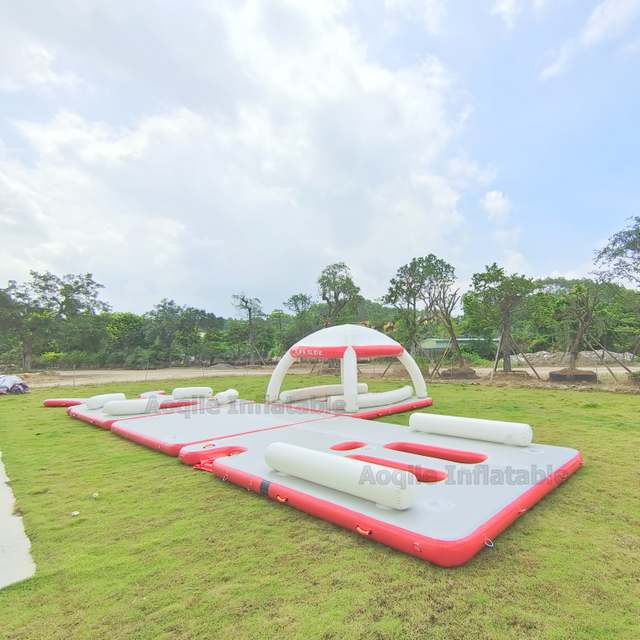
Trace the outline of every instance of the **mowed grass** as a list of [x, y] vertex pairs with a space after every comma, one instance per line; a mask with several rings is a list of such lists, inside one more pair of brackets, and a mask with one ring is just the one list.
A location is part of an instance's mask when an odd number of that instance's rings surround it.
[[[0, 449], [30, 539], [38, 573], [33, 578], [0, 591], [0, 638], [246, 639], [275, 638], [598, 639], [640, 639], [640, 430], [638, 422], [640, 397], [606, 393], [433, 384], [434, 407], [426, 410], [444, 414], [528, 422], [534, 429], [536, 442], [572, 447], [582, 451], [586, 465], [497, 538], [494, 549], [485, 549], [463, 567], [448, 569], [437, 567], [188, 467], [177, 460], [66, 416], [64, 409], [43, 409], [43, 398], [68, 395], [70, 390], [50, 390], [0, 399]], [[262, 400], [268, 378], [216, 379], [216, 390], [234, 387], [246, 398]], [[131, 385], [78, 388], [78, 395], [123, 391], [130, 397], [153, 386]], [[289, 387], [328, 383], [327, 378], [289, 377]], [[370, 382], [373, 390], [396, 388], [399, 382]], [[408, 425], [408, 413], [385, 420]]]

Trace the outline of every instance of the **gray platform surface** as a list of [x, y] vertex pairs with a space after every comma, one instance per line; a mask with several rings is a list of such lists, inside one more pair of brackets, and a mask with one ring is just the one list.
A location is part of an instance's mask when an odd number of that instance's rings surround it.
[[154, 439], [169, 445], [180, 443], [185, 444], [250, 432], [281, 427], [292, 424], [325, 419], [327, 414], [311, 412], [282, 405], [267, 405], [256, 403], [233, 404], [181, 412], [175, 412], [115, 422], [111, 428], [121, 434], [134, 434]]
[[[521, 447], [416, 432], [407, 427], [340, 416], [271, 431], [258, 432], [225, 439], [224, 446], [236, 445], [248, 448], [246, 452], [230, 457], [219, 458], [217, 462], [228, 468], [236, 469], [390, 524], [440, 540], [458, 540], [472, 533], [495, 515], [514, 502], [541, 479], [579, 455], [577, 450], [544, 445]], [[274, 471], [264, 461], [264, 451], [272, 442], [284, 442], [340, 456], [359, 454], [445, 471], [450, 478], [436, 483], [418, 483], [418, 499], [412, 507], [404, 511], [380, 508], [373, 502]], [[489, 458], [480, 464], [465, 464], [386, 449], [384, 444], [398, 441], [410, 442], [486, 454]], [[349, 451], [332, 451], [330, 447], [339, 443], [354, 440], [368, 443], [366, 447]], [[508, 472], [514, 480], [519, 469], [528, 474], [529, 482], [522, 484], [507, 481]], [[491, 484], [492, 471], [502, 472], [505, 480], [500, 484]], [[541, 470], [538, 477], [534, 477], [535, 470]], [[475, 467], [477, 476], [475, 482], [473, 475]]]
[[[154, 412], [147, 414], [134, 414], [123, 416], [116, 416], [105, 413], [102, 408], [96, 409], [90, 409], [84, 404], [74, 406], [70, 407], [72, 416], [87, 421], [93, 420], [99, 423], [105, 421], [116, 421], [120, 422], [145, 418], [177, 414], [182, 414], [190, 412], [200, 412], [208, 410], [215, 406], [218, 407], [213, 398], [203, 400], [198, 400], [198, 404], [189, 405], [153, 410], [158, 412]], [[252, 404], [254, 402], [240, 399], [231, 405], [222, 405], [225, 406], [236, 406], [242, 404]]]
[[303, 408], [310, 410], [328, 412], [339, 415], [351, 416], [355, 417], [359, 414], [363, 414], [391, 408], [404, 406], [425, 401], [428, 398], [419, 398], [416, 396], [411, 396], [401, 401], [393, 403], [384, 403], [369, 407], [359, 408], [355, 414], [348, 414], [344, 411], [327, 408], [328, 403], [326, 398], [314, 398], [289, 402], [288, 406]]
[[0, 451], [0, 589], [14, 583], [30, 577], [35, 574], [36, 567], [30, 553], [30, 541], [25, 532], [21, 517], [13, 515], [13, 511], [15, 499], [12, 491], [7, 483], [10, 481], [5, 472], [4, 466], [1, 460], [2, 455]]

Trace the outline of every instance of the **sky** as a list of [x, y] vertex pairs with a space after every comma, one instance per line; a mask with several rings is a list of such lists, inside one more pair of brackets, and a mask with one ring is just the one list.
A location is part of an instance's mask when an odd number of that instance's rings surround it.
[[30, 270], [90, 274], [106, 287], [102, 296], [115, 310], [142, 313], [165, 297], [224, 316], [234, 315], [230, 296], [240, 292], [259, 298], [268, 313], [296, 293], [316, 294], [316, 278], [326, 265], [345, 261], [367, 299], [382, 297], [399, 266], [431, 252], [451, 263], [464, 290], [472, 275], [492, 263], [531, 277], [588, 277], [595, 252], [640, 209], [640, 0], [181, 0], [31, 0], [0, 3], [0, 288], [9, 280], [26, 281]]

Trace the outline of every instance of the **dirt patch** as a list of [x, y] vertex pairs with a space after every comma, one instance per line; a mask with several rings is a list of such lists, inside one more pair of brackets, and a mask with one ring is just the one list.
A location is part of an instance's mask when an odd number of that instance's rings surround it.
[[592, 371], [586, 370], [565, 368], [557, 371], [553, 371], [549, 372], [549, 380], [555, 382], [582, 382], [597, 383], [598, 379], [597, 374]]
[[453, 368], [449, 369], [441, 370], [439, 374], [442, 379], [473, 379], [477, 377], [476, 371], [471, 368]]
[[497, 370], [494, 375], [494, 379], [511, 379], [515, 378], [519, 379], [527, 379], [532, 378], [528, 371], [522, 370], [515, 370], [508, 372]]

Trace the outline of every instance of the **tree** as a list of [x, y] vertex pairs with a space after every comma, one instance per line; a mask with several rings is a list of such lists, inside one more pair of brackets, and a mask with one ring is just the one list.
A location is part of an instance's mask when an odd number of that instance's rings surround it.
[[576, 324], [570, 351], [570, 358], [569, 369], [575, 369], [577, 364], [577, 360], [581, 345], [586, 333], [594, 322], [594, 313], [598, 304], [600, 296], [600, 291], [598, 286], [595, 282], [585, 280], [584, 283], [574, 285], [569, 292], [563, 292], [561, 295], [563, 300], [566, 304], [566, 309], [562, 314], [574, 320]]
[[399, 268], [395, 277], [390, 280], [390, 285], [387, 293], [382, 299], [383, 304], [392, 304], [399, 312], [398, 317], [399, 328], [401, 336], [399, 340], [409, 347], [409, 352], [414, 356], [418, 353], [420, 342], [418, 335], [421, 329], [433, 316], [432, 296], [430, 291], [431, 281], [429, 274], [429, 258], [413, 258], [411, 262]]
[[203, 340], [202, 335], [213, 328], [219, 327], [223, 326], [223, 319], [217, 317], [213, 314], [201, 309], [186, 306], [181, 309], [176, 336], [176, 341], [184, 349], [185, 355], [195, 356], [197, 350], [198, 360], [202, 359]]
[[47, 271], [42, 274], [30, 270], [32, 281], [29, 286], [32, 297], [39, 306], [50, 311], [60, 318], [68, 319], [82, 312], [96, 313], [109, 311], [109, 305], [99, 300], [99, 290], [105, 287], [93, 280], [92, 274], [69, 274], [59, 277]]
[[421, 328], [431, 319], [438, 318], [444, 325], [457, 355], [458, 366], [462, 368], [464, 363], [453, 325], [452, 314], [460, 299], [459, 289], [455, 287], [455, 270], [450, 264], [431, 253], [427, 257], [416, 258], [399, 269], [395, 278], [391, 279], [388, 294], [382, 299], [385, 303], [394, 305], [400, 312], [399, 324], [401, 329], [406, 331], [411, 354], [416, 356], [419, 346], [418, 334]]
[[145, 322], [144, 318], [135, 314], [128, 312], [122, 313], [113, 313], [110, 318], [107, 326], [107, 330], [110, 336], [109, 345], [110, 349], [120, 350], [124, 352], [125, 356], [130, 355], [135, 349], [144, 345], [145, 341]]
[[13, 280], [6, 289], [0, 291], [0, 328], [3, 332], [12, 332], [20, 346], [22, 358], [22, 369], [26, 371], [31, 369], [32, 358], [37, 347], [43, 345], [49, 336], [56, 319], [51, 312], [40, 307], [32, 297], [29, 289], [26, 285], [19, 286]]
[[77, 321], [81, 314], [94, 314], [100, 311], [107, 311], [109, 306], [98, 299], [99, 291], [104, 286], [95, 282], [90, 274], [78, 275], [68, 274], [60, 278], [47, 271], [43, 274], [31, 270], [31, 282], [19, 284], [15, 281], [10, 281], [0, 297], [0, 326], [13, 332], [21, 347], [23, 369], [30, 370], [33, 354], [40, 347], [44, 346], [56, 328], [60, 330], [61, 325], [60, 320]]
[[430, 268], [432, 284], [429, 290], [432, 296], [431, 304], [436, 310], [437, 316], [443, 323], [449, 335], [456, 354], [458, 367], [463, 368], [464, 362], [462, 354], [457, 338], [454, 326], [453, 313], [461, 298], [459, 288], [455, 288], [455, 268], [445, 261], [430, 254]]
[[533, 293], [539, 286], [533, 280], [517, 274], [507, 275], [504, 270], [494, 263], [486, 268], [485, 272], [472, 274], [472, 289], [463, 295], [463, 301], [464, 311], [469, 320], [470, 326], [484, 332], [498, 330], [500, 335], [503, 359], [503, 371], [511, 372], [510, 355], [511, 351], [510, 340], [512, 324], [514, 320], [514, 313], [527, 297]]
[[344, 312], [355, 312], [361, 299], [360, 288], [354, 284], [350, 270], [343, 262], [330, 265], [323, 270], [318, 278], [317, 283], [320, 296], [325, 305], [320, 311], [324, 321], [322, 325], [326, 328], [332, 326], [340, 314]]
[[309, 311], [313, 304], [313, 300], [311, 296], [302, 293], [292, 295], [287, 301], [283, 303], [286, 308], [293, 312], [296, 316], [301, 315]]
[[596, 265], [601, 267], [601, 274], [609, 278], [627, 280], [640, 286], [640, 216], [636, 216], [629, 219], [634, 221], [630, 226], [611, 237], [607, 245], [601, 251], [596, 251], [595, 260]]
[[284, 351], [283, 344], [284, 346], [284, 326], [290, 322], [291, 316], [279, 309], [276, 309], [268, 316], [271, 323], [278, 328], [278, 334], [277, 356], [281, 357]]
[[232, 295], [233, 304], [242, 315], [248, 319], [249, 339], [250, 365], [255, 365], [254, 350], [254, 318], [261, 317], [263, 313], [260, 300], [256, 298], [250, 298], [243, 293]]
[[172, 364], [174, 343], [178, 332], [180, 328], [181, 315], [185, 307], [178, 306], [173, 300], [169, 300], [165, 298], [161, 302], [154, 306], [152, 310], [144, 315], [150, 322], [147, 331], [149, 338], [156, 341], [165, 354], [170, 367]]
[[312, 333], [319, 328], [319, 315], [313, 301], [312, 296], [300, 293], [292, 295], [288, 300], [283, 303], [286, 308], [293, 312], [294, 315], [290, 322], [287, 323], [283, 338], [283, 350], [287, 349], [304, 337]]

